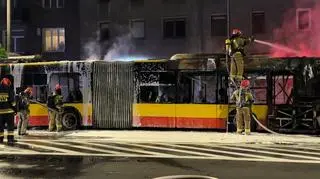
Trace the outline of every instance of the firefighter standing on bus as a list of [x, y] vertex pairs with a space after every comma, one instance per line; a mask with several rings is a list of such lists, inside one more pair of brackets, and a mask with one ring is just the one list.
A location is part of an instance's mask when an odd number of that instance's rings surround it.
[[63, 105], [63, 97], [61, 94], [61, 86], [58, 84], [57, 83], [54, 93], [50, 96], [49, 96], [47, 105], [49, 109], [49, 131], [54, 131], [56, 128], [57, 132], [58, 132], [62, 130], [62, 124], [61, 119], [62, 121]]
[[226, 39], [225, 43], [226, 47], [226, 51], [231, 58], [230, 73], [230, 78], [237, 86], [238, 87], [240, 82], [243, 78], [244, 66], [244, 57], [246, 56], [244, 48], [250, 43], [254, 41], [254, 37], [250, 37], [248, 38], [244, 36], [243, 35], [241, 31], [237, 29], [234, 29], [230, 38]]
[[249, 80], [242, 80], [240, 86], [240, 88], [235, 91], [234, 92], [231, 97], [231, 100], [236, 101], [236, 111], [237, 111], [236, 115], [237, 129], [237, 133], [240, 134], [243, 132], [243, 124], [244, 122], [245, 134], [249, 135], [251, 131], [250, 127], [251, 119], [251, 107], [254, 101], [253, 96], [249, 90], [250, 82]]
[[12, 87], [11, 86], [11, 82], [8, 78], [4, 78], [1, 80], [0, 87], [0, 143], [3, 143], [4, 137], [4, 129], [6, 124], [7, 126], [7, 137], [8, 145], [12, 145], [15, 142], [14, 137], [14, 115], [16, 111], [15, 104], [14, 95], [14, 91]]

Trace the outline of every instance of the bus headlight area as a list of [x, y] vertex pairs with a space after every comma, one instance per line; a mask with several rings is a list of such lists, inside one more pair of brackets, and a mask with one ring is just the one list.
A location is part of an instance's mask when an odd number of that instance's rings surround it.
[[[235, 113], [235, 105], [231, 103], [229, 96], [231, 89], [228, 80], [227, 64], [224, 54], [177, 54], [168, 59], [151, 59], [144, 57], [124, 58], [107, 61], [94, 60], [90, 61], [54, 61], [19, 63], [1, 63], [1, 74], [12, 74], [14, 81], [14, 87], [17, 91], [28, 86], [33, 88], [34, 101], [31, 105], [30, 126], [48, 126], [48, 110], [45, 106], [48, 96], [57, 83], [61, 84], [63, 100], [67, 107], [64, 124], [65, 129], [73, 130], [83, 126], [87, 127], [108, 129], [115, 128], [125, 129], [132, 128], [161, 128], [192, 129], [205, 129], [234, 131], [235, 127], [234, 117]], [[320, 77], [318, 73], [320, 58], [273, 58], [261, 56], [252, 56], [246, 61], [245, 76], [252, 82], [251, 90], [254, 95], [255, 101], [252, 111], [254, 116], [251, 126], [252, 130], [263, 131], [254, 119], [274, 131], [281, 132], [308, 133], [315, 133], [319, 131], [320, 95]]]

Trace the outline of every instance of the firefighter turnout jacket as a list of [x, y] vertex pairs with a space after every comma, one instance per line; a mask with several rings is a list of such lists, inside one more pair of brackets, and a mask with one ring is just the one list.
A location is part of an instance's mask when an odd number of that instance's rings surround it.
[[2, 114], [6, 114], [15, 113], [16, 111], [15, 106], [14, 91], [9, 87], [2, 85], [0, 85], [0, 115]]
[[252, 105], [254, 101], [253, 95], [252, 94], [249, 90], [240, 88], [240, 89], [235, 90], [232, 95], [231, 98], [231, 100], [236, 101], [236, 106], [240, 108], [245, 107], [249, 107], [249, 109]]
[[231, 36], [231, 38], [225, 40], [226, 50], [229, 55], [230, 56], [231, 56], [236, 53], [239, 52], [244, 56], [246, 55], [244, 50], [245, 46], [254, 41], [254, 39], [255, 38], [251, 37], [248, 38], [242, 35], [233, 35], [235, 36]]

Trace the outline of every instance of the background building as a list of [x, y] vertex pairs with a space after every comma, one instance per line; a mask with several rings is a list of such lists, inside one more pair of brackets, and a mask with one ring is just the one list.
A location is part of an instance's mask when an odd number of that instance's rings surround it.
[[[193, 53], [202, 52], [209, 53], [224, 52], [224, 41], [227, 36], [227, 0], [92, 0], [12, 0], [13, 4], [12, 47], [13, 51], [29, 54], [42, 54], [45, 58], [58, 59], [85, 59], [91, 56], [98, 56], [112, 58], [127, 56], [150, 57], [167, 57], [177, 53]], [[311, 43], [306, 45], [318, 43], [310, 33], [315, 15], [311, 8], [315, 7], [314, 0], [305, 0], [301, 3], [295, 3], [295, 0], [274, 0], [264, 1], [248, 0], [244, 1], [230, 0], [230, 29], [239, 28], [247, 35], [254, 35], [257, 39], [280, 42], [285, 44], [291, 42], [290, 38], [303, 34], [300, 38]], [[5, 0], [0, 0], [0, 27], [2, 34], [0, 41], [5, 42]], [[248, 49], [252, 53], [268, 53], [270, 48], [257, 44]], [[282, 24], [290, 22], [284, 28]]]

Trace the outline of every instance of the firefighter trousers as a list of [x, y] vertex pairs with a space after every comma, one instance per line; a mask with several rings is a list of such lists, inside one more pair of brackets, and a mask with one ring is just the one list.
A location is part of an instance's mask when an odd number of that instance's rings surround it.
[[248, 107], [243, 107], [235, 109], [237, 110], [236, 118], [237, 126], [237, 133], [242, 133], [243, 131], [243, 125], [244, 123], [245, 132], [246, 134], [250, 134], [251, 130], [250, 129], [251, 121], [250, 108]]
[[0, 117], [0, 143], [2, 143], [4, 139], [4, 129], [7, 124], [7, 135], [8, 143], [13, 143], [14, 141], [14, 114], [12, 113], [8, 113], [6, 114], [1, 114]]
[[59, 112], [51, 111], [49, 111], [49, 131], [54, 131], [56, 129], [58, 132], [62, 130], [62, 127], [61, 116]]
[[19, 120], [17, 128], [18, 128], [18, 133], [19, 135], [23, 135], [26, 134], [27, 129], [29, 120], [29, 112], [26, 110], [20, 110], [22, 111], [18, 112]]
[[238, 85], [243, 78], [244, 68], [244, 59], [243, 55], [239, 52], [236, 52], [236, 53], [232, 55], [230, 69], [230, 78]]

